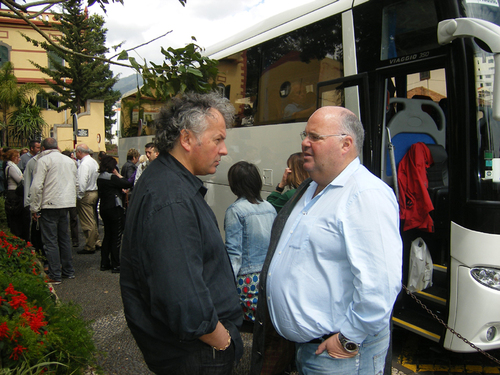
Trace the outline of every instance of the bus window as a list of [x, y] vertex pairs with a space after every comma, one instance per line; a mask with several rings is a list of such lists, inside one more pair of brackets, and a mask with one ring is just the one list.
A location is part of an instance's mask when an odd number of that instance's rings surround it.
[[342, 83], [337, 83], [322, 87], [319, 90], [319, 107], [330, 106], [340, 106], [345, 107], [345, 99], [344, 87]]
[[[494, 164], [500, 168], [500, 123], [492, 118], [492, 108], [494, 73], [495, 68], [492, 54], [486, 52], [475, 43], [473, 43], [475, 53], [474, 60], [476, 102], [477, 106], [476, 120], [477, 148], [472, 143], [470, 159], [471, 173], [470, 196], [471, 200], [479, 200], [500, 201], [500, 182], [500, 170], [493, 171]], [[464, 2], [464, 12], [467, 16], [486, 20], [500, 25], [500, 15], [498, 4]]]
[[220, 60], [218, 82], [232, 87], [229, 98], [237, 110], [236, 127], [290, 122], [306, 121], [316, 108], [317, 96], [316, 87], [318, 83], [343, 77], [343, 58], [341, 24], [341, 15], [335, 15], [301, 28]]
[[436, 28], [438, 17], [436, 11], [436, 2], [432, 0], [403, 0], [401, 1], [369, 1], [355, 8], [353, 13], [354, 19], [358, 68], [359, 72], [368, 71], [385, 66], [394, 66], [399, 64], [411, 62], [432, 57], [443, 52], [437, 41]]
[[435, 13], [429, 11], [435, 8], [432, 0], [411, 1], [407, 0], [390, 5], [383, 8], [382, 17], [382, 39], [380, 55], [380, 60], [396, 59], [406, 55], [409, 59], [414, 54], [421, 51], [438, 47], [436, 32], [437, 17]]
[[478, 165], [472, 167], [471, 199], [500, 201], [500, 169], [500, 163], [495, 159], [500, 160], [500, 123], [492, 118], [492, 88], [494, 64], [491, 62], [492, 56], [482, 51], [478, 50], [475, 58], [476, 84], [477, 120], [477, 149], [471, 147], [471, 152], [477, 152], [477, 156], [470, 155], [471, 160], [478, 160]]

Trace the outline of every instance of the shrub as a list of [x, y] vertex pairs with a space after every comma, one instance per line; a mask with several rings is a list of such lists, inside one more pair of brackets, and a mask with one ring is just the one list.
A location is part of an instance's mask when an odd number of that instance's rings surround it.
[[40, 373], [63, 374], [82, 374], [87, 367], [95, 366], [97, 351], [92, 339], [90, 324], [81, 318], [81, 307], [75, 304], [58, 302], [47, 281], [42, 267], [29, 243], [0, 231], [0, 368], [15, 370], [11, 374], [36, 374]]

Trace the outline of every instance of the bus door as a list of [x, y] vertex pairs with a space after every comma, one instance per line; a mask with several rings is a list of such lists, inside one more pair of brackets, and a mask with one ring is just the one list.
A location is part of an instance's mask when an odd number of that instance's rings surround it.
[[[384, 79], [383, 110], [383, 117], [380, 129], [380, 177], [395, 190], [400, 206], [401, 230], [404, 246], [403, 283], [430, 307], [445, 322], [447, 317], [449, 246], [449, 187], [447, 139], [447, 95], [445, 73], [445, 68], [433, 68], [407, 73], [401, 70], [395, 75]], [[395, 324], [415, 332], [437, 342], [441, 341], [444, 327], [403, 292], [396, 305], [393, 319]]]

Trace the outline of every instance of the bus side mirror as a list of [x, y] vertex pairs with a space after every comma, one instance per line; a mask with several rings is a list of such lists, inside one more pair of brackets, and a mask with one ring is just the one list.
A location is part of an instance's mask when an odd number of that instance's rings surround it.
[[487, 52], [494, 54], [495, 74], [493, 88], [493, 94], [492, 113], [495, 120], [500, 121], [500, 26], [484, 20], [473, 18], [458, 18], [456, 19], [450, 19], [439, 22], [438, 27], [438, 42], [441, 44], [446, 44], [457, 38], [461, 38], [470, 37], [475, 38], [478, 45]]

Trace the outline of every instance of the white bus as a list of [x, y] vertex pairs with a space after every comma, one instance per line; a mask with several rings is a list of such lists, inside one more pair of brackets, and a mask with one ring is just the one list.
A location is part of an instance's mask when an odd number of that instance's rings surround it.
[[[500, 0], [317, 0], [264, 21], [210, 49], [206, 54], [220, 62], [217, 83], [221, 91], [231, 100], [237, 111], [236, 127], [227, 132], [228, 155], [224, 157], [215, 175], [203, 178], [209, 190], [207, 199], [217, 216], [222, 231], [225, 210], [235, 199], [228, 186], [227, 171], [237, 161], [244, 160], [257, 164], [262, 174], [265, 197], [279, 183], [289, 155], [301, 150], [300, 132], [304, 130], [308, 116], [317, 108], [326, 105], [342, 105], [361, 117], [366, 133], [362, 162], [397, 191], [397, 165], [413, 143], [422, 142], [428, 145], [435, 163], [428, 171], [429, 193], [434, 209], [431, 214], [435, 231], [431, 232], [418, 229], [402, 230], [405, 247], [404, 284], [408, 282], [410, 246], [415, 239], [422, 238], [429, 250], [434, 264], [432, 286], [415, 294], [445, 323], [477, 346], [485, 350], [500, 348], [500, 125], [500, 73], [496, 73], [500, 65]], [[447, 349], [459, 352], [475, 351], [420, 307], [403, 292], [395, 306], [394, 323], [440, 343]]]

